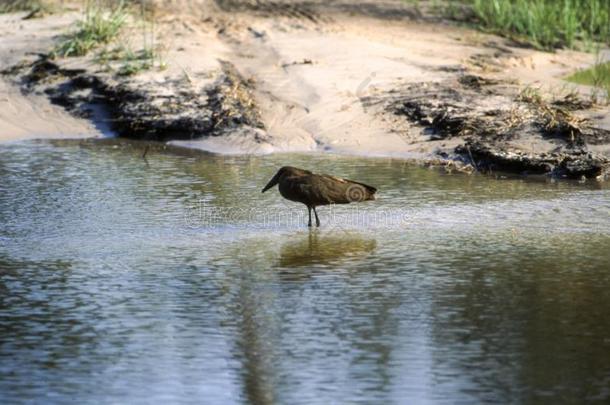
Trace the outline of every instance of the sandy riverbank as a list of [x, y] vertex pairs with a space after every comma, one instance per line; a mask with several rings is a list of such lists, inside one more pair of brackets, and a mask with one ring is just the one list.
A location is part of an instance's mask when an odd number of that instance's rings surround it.
[[[594, 176], [610, 154], [610, 114], [608, 107], [562, 99], [574, 90], [585, 100], [592, 89], [571, 85], [561, 79], [572, 71], [594, 62], [594, 55], [572, 51], [546, 53], [515, 46], [506, 40], [433, 20], [403, 1], [352, 2], [348, 1], [278, 2], [217, 0], [184, 2], [183, 7], [157, 8], [154, 28], [168, 68], [154, 69], [126, 78], [104, 69], [90, 57], [42, 60], [35, 52], [45, 53], [78, 16], [77, 11], [24, 20], [17, 14], [1, 16], [0, 57], [5, 74], [1, 85], [10, 108], [0, 112], [0, 139], [71, 136], [101, 136], [109, 127], [122, 136], [164, 141], [220, 153], [264, 153], [292, 151], [319, 151], [412, 158], [466, 158], [482, 165], [499, 153], [517, 154], [526, 164], [513, 166], [514, 171], [546, 172], [563, 164], [567, 155], [586, 160], [593, 153], [600, 163], [574, 173]], [[528, 85], [541, 89], [551, 112], [521, 96]], [[125, 40], [135, 49], [139, 46], [137, 32], [127, 32]], [[532, 166], [526, 162], [531, 156], [543, 160]], [[20, 63], [22, 68], [8, 69]]]
[[[61, 107], [53, 104], [45, 94], [21, 91], [19, 79], [0, 74], [0, 141], [10, 141], [41, 138], [75, 138], [105, 136], [97, 124], [87, 119], [79, 119]], [[80, 13], [67, 13], [55, 15], [42, 19], [22, 20], [26, 13], [0, 14], [0, 70], [9, 69], [22, 61], [36, 58], [38, 53], [46, 53], [53, 45], [54, 37], [79, 17]]]

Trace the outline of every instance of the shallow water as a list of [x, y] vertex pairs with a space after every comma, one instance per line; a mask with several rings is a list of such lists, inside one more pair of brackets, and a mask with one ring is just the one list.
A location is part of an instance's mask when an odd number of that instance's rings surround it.
[[[381, 403], [573, 402], [610, 399], [610, 190], [600, 185], [449, 175], [387, 159], [364, 159], [325, 155], [279, 155], [260, 157], [229, 157], [151, 150], [143, 160], [141, 146], [122, 142], [33, 142], [0, 145], [0, 403], [284, 403], [288, 404]], [[322, 227], [311, 231], [304, 226], [306, 209], [281, 199], [276, 190], [261, 195], [260, 190], [278, 167], [285, 163], [352, 178], [380, 187], [380, 200], [358, 205], [320, 208]]]

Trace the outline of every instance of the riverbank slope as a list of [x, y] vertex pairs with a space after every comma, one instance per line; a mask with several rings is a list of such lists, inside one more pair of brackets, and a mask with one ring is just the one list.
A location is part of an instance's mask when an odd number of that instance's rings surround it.
[[[499, 170], [573, 177], [600, 177], [607, 171], [610, 152], [610, 113], [607, 105], [591, 98], [591, 88], [569, 84], [562, 79], [575, 70], [593, 64], [595, 55], [565, 50], [549, 53], [528, 49], [504, 39], [465, 28], [452, 26], [403, 1], [290, 1], [204, 0], [173, 3], [171, 9], [159, 2], [152, 12], [154, 45], [164, 62], [133, 75], [120, 75], [125, 61], [100, 58], [100, 49], [87, 56], [51, 59], [44, 56], [81, 15], [78, 10], [25, 20], [23, 14], [0, 15], [5, 30], [0, 39], [2, 82], [10, 109], [4, 109], [0, 118], [1, 139], [86, 135], [100, 136], [111, 131], [121, 136], [167, 142], [219, 153], [264, 153], [294, 151], [325, 151], [364, 155], [387, 156], [456, 164], [464, 170]], [[121, 44], [136, 53], [148, 46], [134, 20], [118, 42], [104, 47], [106, 54]]]

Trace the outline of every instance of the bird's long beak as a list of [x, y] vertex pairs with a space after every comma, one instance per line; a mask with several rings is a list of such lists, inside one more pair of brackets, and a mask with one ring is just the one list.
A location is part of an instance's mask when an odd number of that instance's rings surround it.
[[278, 171], [274, 176], [267, 184], [262, 190], [262, 194], [263, 193], [277, 184], [278, 184], [280, 176], [280, 171]]

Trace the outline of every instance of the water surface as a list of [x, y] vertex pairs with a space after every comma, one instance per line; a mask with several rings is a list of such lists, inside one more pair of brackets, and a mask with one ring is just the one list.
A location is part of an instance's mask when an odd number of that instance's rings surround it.
[[[279, 155], [260, 157], [222, 157], [198, 153], [151, 150], [143, 160], [141, 144], [81, 142], [32, 142], [0, 145], [0, 403], [258, 403], [269, 404], [549, 402], [607, 401], [610, 397], [610, 191], [602, 185], [450, 175], [388, 159], [365, 159], [326, 155]], [[360, 205], [319, 208], [323, 228], [307, 230], [305, 209], [280, 198], [276, 190], [261, 195], [260, 189], [283, 163], [357, 179], [379, 187], [381, 199]]]

